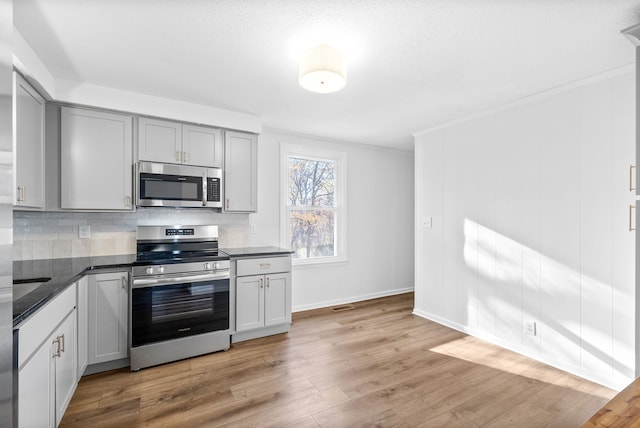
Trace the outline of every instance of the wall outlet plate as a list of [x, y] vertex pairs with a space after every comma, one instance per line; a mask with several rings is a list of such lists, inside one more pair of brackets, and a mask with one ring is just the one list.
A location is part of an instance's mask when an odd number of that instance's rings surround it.
[[528, 334], [529, 335], [536, 336], [537, 334], [537, 325], [535, 321], [531, 320], [528, 320], [524, 321], [524, 333]]
[[428, 216], [424, 216], [422, 220], [422, 227], [425, 228], [432, 228], [432, 217]]
[[83, 239], [87, 239], [91, 237], [91, 235], [90, 226], [86, 225], [88, 226], [79, 226], [79, 238]]

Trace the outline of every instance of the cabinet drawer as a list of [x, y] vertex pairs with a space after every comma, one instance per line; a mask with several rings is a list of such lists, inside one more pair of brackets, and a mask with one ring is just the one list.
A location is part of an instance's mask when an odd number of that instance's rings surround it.
[[291, 257], [273, 257], [267, 258], [245, 259], [237, 260], [236, 273], [237, 276], [244, 276], [260, 274], [266, 274], [282, 272], [289, 272], [291, 269]]
[[20, 367], [30, 356], [49, 336], [59, 323], [63, 321], [67, 314], [73, 310], [76, 304], [76, 284], [74, 283], [24, 322], [19, 328], [18, 351], [18, 367]]

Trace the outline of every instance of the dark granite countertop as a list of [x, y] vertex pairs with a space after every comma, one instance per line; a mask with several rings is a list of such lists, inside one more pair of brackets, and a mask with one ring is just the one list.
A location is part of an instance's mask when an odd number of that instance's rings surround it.
[[[13, 327], [23, 321], [58, 294], [64, 290], [83, 275], [89, 274], [101, 269], [120, 268], [129, 269], [136, 259], [136, 254], [125, 255], [59, 259], [50, 259], [26, 261], [13, 261], [13, 277], [14, 281], [26, 280], [42, 278], [52, 278], [13, 302]], [[293, 254], [291, 250], [272, 246], [262, 247], [222, 248], [219, 249], [233, 258], [269, 256], [280, 256]]]
[[250, 257], [273, 256], [291, 255], [293, 252], [288, 249], [272, 246], [265, 246], [263, 247], [253, 247], [231, 248], [220, 248], [220, 252], [221, 251], [227, 254], [232, 258]]
[[126, 255], [76, 258], [35, 260], [27, 261], [13, 261], [13, 277], [14, 281], [42, 278], [52, 278], [41, 285], [13, 302], [13, 326], [18, 325], [42, 306], [64, 290], [83, 275], [99, 269], [118, 268], [129, 268], [136, 258], [135, 254]]

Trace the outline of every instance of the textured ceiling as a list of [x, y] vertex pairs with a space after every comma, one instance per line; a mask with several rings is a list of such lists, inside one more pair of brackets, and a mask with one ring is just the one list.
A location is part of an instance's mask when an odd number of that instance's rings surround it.
[[[266, 127], [412, 151], [412, 133], [493, 108], [532, 94], [631, 63], [634, 59], [634, 48], [619, 30], [639, 22], [640, 0], [361, 0], [287, 0], [20, 0], [14, 2], [15, 25], [57, 79], [84, 82], [258, 115]], [[341, 92], [324, 95], [308, 93], [297, 85], [297, 56], [304, 48], [325, 42], [345, 50], [349, 58], [347, 87]]]

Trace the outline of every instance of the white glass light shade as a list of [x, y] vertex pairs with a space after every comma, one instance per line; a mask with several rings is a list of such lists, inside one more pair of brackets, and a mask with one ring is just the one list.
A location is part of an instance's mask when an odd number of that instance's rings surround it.
[[299, 78], [299, 82], [302, 87], [310, 91], [318, 93], [329, 93], [337, 91], [343, 88], [346, 84], [346, 64], [344, 54], [340, 51], [327, 45], [319, 45], [304, 52], [300, 59]]

